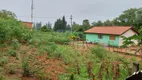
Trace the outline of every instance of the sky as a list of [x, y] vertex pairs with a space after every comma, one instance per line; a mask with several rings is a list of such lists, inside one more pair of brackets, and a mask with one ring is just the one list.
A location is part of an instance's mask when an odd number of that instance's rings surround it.
[[[62, 18], [63, 14], [65, 16], [68, 23], [69, 25], [70, 23], [70, 18], [71, 14], [73, 17], [73, 21], [77, 23], [81, 24], [84, 19], [87, 19], [91, 22], [89, 23], [100, 20], [104, 21], [108, 19], [112, 20], [113, 19], [116, 17], [118, 17], [123, 11], [128, 9], [131, 8], [140, 8], [142, 5], [142, 0], [34, 0], [34, 22], [40, 22], [45, 23], [49, 21], [50, 22], [53, 24], [58, 18]], [[19, 20], [26, 21], [30, 22], [31, 20], [31, 0], [0, 0], [0, 10], [5, 9], [14, 12]]]

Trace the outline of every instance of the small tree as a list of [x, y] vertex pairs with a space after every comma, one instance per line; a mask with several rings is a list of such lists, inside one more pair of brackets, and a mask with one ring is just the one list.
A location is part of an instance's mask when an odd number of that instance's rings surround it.
[[52, 30], [50, 29], [49, 29], [45, 24], [40, 30], [44, 32], [50, 32]]

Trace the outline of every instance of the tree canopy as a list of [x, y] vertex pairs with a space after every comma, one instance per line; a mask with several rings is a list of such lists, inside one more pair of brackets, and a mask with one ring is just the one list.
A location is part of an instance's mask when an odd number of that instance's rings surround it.
[[0, 13], [0, 18], [9, 19], [16, 19], [16, 17], [15, 13], [14, 13], [10, 11], [5, 10], [1, 10]]
[[67, 23], [65, 19], [65, 16], [63, 16], [62, 19], [57, 19], [57, 20], [54, 25], [54, 31], [61, 32], [65, 32], [67, 28]]

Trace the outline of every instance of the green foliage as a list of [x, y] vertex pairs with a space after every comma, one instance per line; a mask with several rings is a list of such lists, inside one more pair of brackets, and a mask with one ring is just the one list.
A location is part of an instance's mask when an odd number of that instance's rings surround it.
[[79, 32], [81, 27], [80, 25], [75, 23], [76, 22], [73, 22], [72, 29], [74, 32]]
[[8, 53], [7, 54], [13, 57], [17, 57], [17, 51], [15, 50], [8, 50]]
[[15, 13], [14, 13], [10, 11], [5, 10], [1, 10], [0, 13], [0, 18], [7, 19], [16, 19], [16, 17]]
[[47, 80], [47, 79], [49, 76], [49, 74], [42, 71], [41, 71], [38, 73], [38, 78], [39, 76], [40, 80]]
[[[39, 71], [40, 71], [45, 67], [43, 66], [42, 65], [42, 61], [38, 60], [37, 58], [37, 54], [30, 54], [29, 56], [25, 57], [22, 58], [22, 62], [20, 63], [22, 63], [22, 67], [23, 75], [24, 77], [28, 77], [32, 75], [37, 75]], [[25, 55], [27, 54], [22, 54]]]
[[5, 80], [6, 79], [5, 76], [4, 76], [0, 74], [0, 80]]
[[124, 26], [132, 26], [136, 29], [138, 29], [136, 30], [140, 29], [140, 27], [142, 24], [141, 19], [142, 21], [142, 9], [140, 8], [131, 8], [127, 10], [126, 10], [118, 17], [113, 20], [113, 24], [115, 25]]
[[84, 32], [86, 30], [90, 28], [91, 28], [89, 21], [90, 20], [85, 19], [85, 21], [84, 19], [81, 27], [82, 27]]
[[1, 19], [0, 20], [0, 40], [1, 44], [3, 42], [8, 42], [14, 40], [12, 39], [17, 39], [19, 41], [28, 41], [32, 36], [31, 37], [31, 32], [24, 26], [22, 26], [22, 23], [16, 20], [12, 20], [8, 19], [9, 20]]
[[14, 50], [18, 49], [20, 46], [21, 45], [17, 39], [13, 39], [15, 40], [12, 40], [11, 44]]
[[57, 21], [55, 23], [54, 27], [54, 31], [59, 32], [65, 32], [67, 29], [67, 23], [65, 19], [65, 16], [63, 16], [62, 19], [57, 19]]
[[63, 74], [59, 76], [59, 80], [86, 80], [88, 78], [80, 77], [79, 75], [75, 74]]
[[112, 21], [108, 20], [107, 20], [102, 24], [105, 26], [113, 26], [113, 25]]
[[95, 26], [103, 26], [103, 22], [99, 20], [100, 21], [94, 22], [92, 24], [93, 28]]
[[11, 64], [9, 67], [9, 74], [15, 74], [15, 65]]
[[112, 20], [113, 21], [107, 20], [103, 22], [101, 21], [94, 22], [93, 21], [92, 26], [133, 26], [133, 28], [138, 29], [136, 30], [140, 29], [140, 26], [142, 26], [142, 21], [141, 23], [142, 17], [142, 8], [132, 8], [128, 9], [122, 12], [124, 13], [121, 14], [117, 17]]
[[95, 46], [95, 47], [91, 49], [92, 54], [95, 54], [98, 58], [102, 59], [106, 58], [108, 53], [107, 54], [108, 51], [103, 48], [99, 45]]
[[0, 66], [3, 66], [8, 63], [8, 57], [4, 56], [3, 56], [1, 57], [0, 58]]
[[44, 32], [51, 32], [53, 30], [49, 29], [45, 24], [40, 30]]
[[22, 64], [23, 76], [30, 76], [31, 75], [30, 71], [30, 67], [28, 62], [28, 58], [24, 58], [22, 61]]

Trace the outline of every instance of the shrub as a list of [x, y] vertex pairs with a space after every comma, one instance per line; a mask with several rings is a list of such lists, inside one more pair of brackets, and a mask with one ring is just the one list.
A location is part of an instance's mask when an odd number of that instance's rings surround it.
[[9, 55], [13, 57], [17, 57], [17, 51], [13, 50], [9, 50], [8, 52], [8, 56]]
[[9, 67], [9, 74], [15, 74], [15, 65], [11, 64]]
[[16, 39], [20, 41], [22, 40], [27, 41], [33, 36], [30, 35], [32, 35], [30, 31], [24, 26], [23, 26], [21, 22], [17, 20], [5, 19], [0, 19], [0, 40], [1, 44], [3, 42], [10, 42], [14, 39]]
[[103, 59], [106, 57], [107, 57], [108, 53], [109, 54], [107, 50], [106, 50], [102, 47], [98, 45], [94, 47], [91, 49], [92, 54], [95, 54], [98, 58]]
[[11, 44], [14, 50], [18, 49], [20, 46], [20, 44], [18, 40], [16, 39], [12, 40], [12, 43]]
[[6, 79], [5, 76], [4, 76], [0, 74], [0, 80], [5, 80]]
[[23, 76], [26, 76], [27, 77], [31, 75], [30, 71], [30, 67], [28, 62], [28, 58], [24, 58], [22, 61], [22, 64]]
[[41, 80], [47, 80], [47, 79], [49, 76], [49, 74], [44, 72], [45, 71], [40, 70], [42, 71], [39, 71], [38, 76], [40, 79]]
[[43, 66], [42, 65], [42, 60], [40, 61], [39, 59], [38, 61], [37, 54], [32, 54], [26, 57], [23, 57], [22, 60], [22, 64], [23, 76], [28, 77], [32, 75], [39, 74], [37, 73], [45, 67]]
[[0, 57], [0, 66], [3, 66], [8, 63], [8, 57], [4, 56], [2, 57]]

